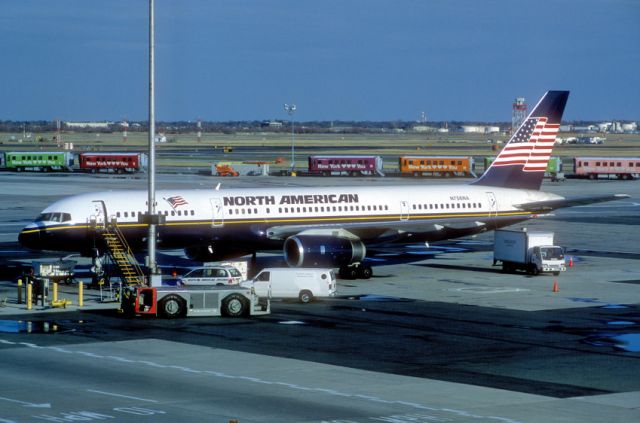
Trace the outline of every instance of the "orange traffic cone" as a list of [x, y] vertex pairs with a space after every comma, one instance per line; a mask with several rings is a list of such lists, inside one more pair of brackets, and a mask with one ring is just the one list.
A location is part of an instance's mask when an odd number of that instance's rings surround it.
[[557, 280], [554, 280], [554, 282], [552, 292], [556, 293], [559, 292], [559, 288]]
[[569, 262], [569, 268], [573, 268], [574, 264], [573, 257], [570, 257]]

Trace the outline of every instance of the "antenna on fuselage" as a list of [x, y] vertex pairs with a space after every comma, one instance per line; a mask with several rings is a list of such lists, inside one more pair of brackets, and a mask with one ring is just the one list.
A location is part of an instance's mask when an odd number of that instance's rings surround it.
[[219, 190], [221, 186], [221, 182], [218, 182], [215, 188], [216, 192], [217, 191]]

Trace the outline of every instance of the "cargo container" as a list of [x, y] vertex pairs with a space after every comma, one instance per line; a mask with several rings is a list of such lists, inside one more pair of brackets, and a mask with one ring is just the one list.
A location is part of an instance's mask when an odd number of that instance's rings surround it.
[[637, 179], [640, 175], [640, 158], [591, 157], [576, 157], [574, 160], [574, 176], [592, 179], [596, 179], [602, 177], [608, 178], [614, 176], [620, 179]]
[[383, 159], [379, 156], [355, 155], [317, 155], [308, 157], [308, 172], [311, 174], [317, 174], [325, 176], [346, 174], [354, 176], [359, 175], [375, 175], [384, 176], [383, 171]]
[[399, 159], [399, 172], [404, 175], [449, 177], [456, 176], [475, 176], [475, 166], [473, 158], [469, 156], [401, 156]]
[[70, 152], [49, 152], [36, 151], [32, 152], [8, 152], [4, 153], [4, 165], [7, 170], [11, 170], [22, 171], [26, 170], [37, 171], [71, 171], [74, 164], [73, 154]]
[[143, 171], [147, 166], [147, 156], [142, 153], [133, 152], [129, 153], [106, 152], [94, 153], [94, 152], [79, 153], [78, 159], [79, 163], [79, 168], [84, 171], [88, 171], [94, 173], [100, 172], [131, 173]]

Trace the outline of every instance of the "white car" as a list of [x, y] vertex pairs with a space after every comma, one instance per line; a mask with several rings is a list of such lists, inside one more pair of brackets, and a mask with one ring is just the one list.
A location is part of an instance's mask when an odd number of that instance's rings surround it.
[[183, 276], [178, 279], [180, 283], [186, 286], [209, 285], [232, 285], [239, 284], [243, 279], [241, 274], [235, 267], [229, 266], [211, 266], [207, 267], [203, 267], [195, 268]]

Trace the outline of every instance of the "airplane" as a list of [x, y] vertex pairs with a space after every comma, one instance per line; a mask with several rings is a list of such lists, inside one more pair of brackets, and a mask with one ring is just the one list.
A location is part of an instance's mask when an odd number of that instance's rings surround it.
[[[628, 198], [625, 194], [571, 198], [540, 191], [544, 173], [553, 148], [569, 91], [547, 91], [483, 175], [470, 183], [450, 185], [424, 185], [258, 188], [194, 190], [158, 190], [156, 211], [165, 220], [157, 226], [157, 249], [184, 249], [187, 258], [200, 261], [224, 260], [265, 251], [282, 249], [285, 261], [291, 267], [328, 266], [340, 268], [341, 276], [351, 278], [370, 278], [372, 268], [364, 262], [368, 248], [389, 244], [428, 243], [471, 235], [515, 224], [559, 208]], [[30, 249], [76, 252], [88, 255], [97, 249], [100, 255], [107, 251], [100, 229], [107, 222], [116, 223], [133, 251], [143, 252], [147, 245], [148, 225], [144, 218], [148, 211], [146, 190], [86, 193], [65, 198], [50, 205], [19, 233], [19, 244]]]

